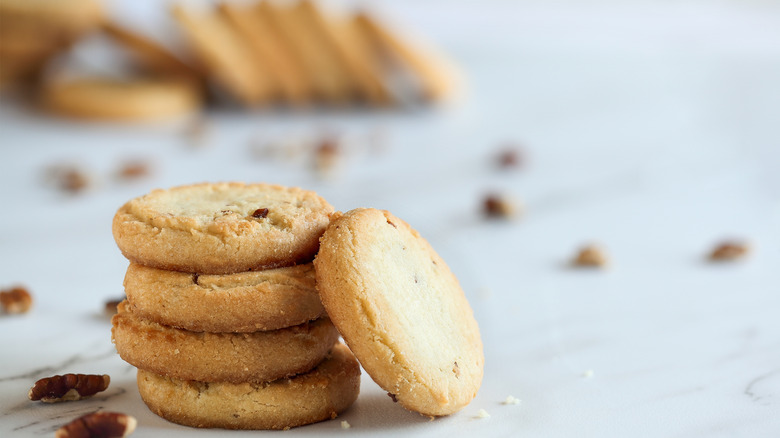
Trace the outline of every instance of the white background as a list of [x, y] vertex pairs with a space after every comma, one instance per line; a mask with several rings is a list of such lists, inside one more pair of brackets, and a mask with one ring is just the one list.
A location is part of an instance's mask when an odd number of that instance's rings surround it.
[[[72, 418], [100, 407], [132, 414], [140, 420], [136, 437], [235, 436], [259, 432], [201, 431], [170, 424], [148, 411], [135, 389], [134, 370], [114, 353], [103, 301], [121, 296], [125, 261], [114, 244], [109, 227], [119, 205], [154, 188], [204, 181], [269, 182], [314, 189], [340, 210], [368, 206], [388, 209], [423, 233], [457, 274], [480, 322], [486, 357], [485, 379], [477, 398], [460, 413], [432, 421], [396, 406], [365, 374], [359, 400], [340, 419], [288, 431], [285, 436], [414, 436], [673, 437], [780, 436], [780, 3], [768, 1], [657, 2], [563, 1], [473, 1], [385, 2], [376, 8], [437, 45], [460, 66], [468, 86], [458, 103], [438, 110], [309, 112], [210, 110], [205, 145], [193, 148], [182, 134], [188, 123], [125, 125], [75, 123], [46, 116], [10, 97], [0, 101], [0, 287], [25, 284], [35, 296], [35, 308], [25, 316], [0, 316], [0, 436], [44, 436]], [[326, 132], [338, 132], [355, 150], [334, 179], [321, 180], [304, 157], [256, 159], [249, 145], [299, 141]], [[26, 392], [37, 378], [65, 372], [110, 373], [113, 382], [105, 394], [88, 401], [51, 405], [28, 402]], [[65, 195], [44, 183], [45, 167], [66, 162], [81, 163], [97, 181], [90, 191], [75, 196]], [[512, 195], [523, 202], [525, 213], [516, 221], [486, 221], [480, 214], [481, 197], [494, 190]], [[122, 21], [163, 35], [166, 24], [157, 2], [127, 3], [114, 9]], [[614, 262], [606, 272], [573, 270], [566, 265], [577, 247], [591, 241], [603, 243]], [[704, 258], [714, 244], [731, 237], [752, 241], [754, 252], [741, 264], [711, 265]], [[152, 177], [133, 183], [118, 183], [111, 175], [122, 162], [135, 157], [151, 160], [156, 166]], [[527, 162], [517, 171], [498, 172], [493, 157], [509, 142], [523, 145]], [[509, 394], [522, 400], [518, 406], [500, 404]], [[382, 149], [366, 146], [380, 133]], [[475, 419], [481, 407], [492, 417]], [[341, 419], [351, 422], [352, 429], [341, 430]]]

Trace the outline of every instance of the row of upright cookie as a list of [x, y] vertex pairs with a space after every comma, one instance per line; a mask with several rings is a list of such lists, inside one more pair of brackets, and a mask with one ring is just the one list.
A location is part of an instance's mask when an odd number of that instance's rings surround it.
[[[364, 12], [339, 15], [326, 12], [311, 0], [288, 4], [265, 0], [253, 3], [223, 3], [211, 11], [183, 5], [174, 6], [172, 16], [184, 35], [190, 53], [174, 53], [163, 45], [106, 19], [99, 2], [92, 0], [64, 0], [73, 9], [92, 7], [94, 14], [84, 14], [79, 32], [70, 31], [67, 38], [34, 38], [34, 19], [53, 16], [64, 23], [70, 15], [60, 12], [64, 7], [47, 8], [38, 2], [21, 2], [17, 0], [0, 0], [0, 15], [18, 37], [0, 44], [0, 61], [12, 50], [15, 61], [0, 70], [0, 83], [13, 84], [39, 75], [41, 100], [46, 108], [63, 115], [92, 119], [152, 119], [173, 116], [195, 111], [203, 105], [207, 95], [223, 96], [249, 107], [282, 104], [292, 106], [367, 104], [373, 106], [397, 106], [408, 103], [438, 101], [452, 96], [456, 89], [454, 69], [436, 52], [408, 42]], [[120, 79], [106, 76], [62, 74], [55, 68], [45, 68], [56, 55], [60, 55], [80, 38], [100, 33], [99, 29], [130, 60], [136, 72], [129, 72]], [[19, 19], [8, 10], [21, 10], [32, 19]]]
[[[126, 300], [113, 320], [113, 338], [121, 357], [139, 368], [138, 384], [143, 400], [157, 415], [189, 426], [256, 429], [292, 427], [331, 418], [349, 407], [359, 394], [360, 371], [351, 349], [370, 376], [406, 408], [431, 416], [452, 414], [470, 402], [480, 386], [484, 361], [478, 327], [456, 278], [423, 238], [402, 221], [378, 209], [357, 209], [342, 215], [313, 192], [265, 184], [220, 183], [195, 185], [155, 191], [126, 203], [116, 214], [113, 227], [116, 243], [131, 262], [125, 278]], [[340, 333], [350, 348], [336, 342]]]

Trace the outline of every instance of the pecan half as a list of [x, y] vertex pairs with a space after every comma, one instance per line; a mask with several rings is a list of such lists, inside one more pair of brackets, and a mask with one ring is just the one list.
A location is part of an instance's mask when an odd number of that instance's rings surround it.
[[57, 375], [38, 380], [29, 391], [28, 396], [30, 400], [36, 401], [38, 400], [49, 403], [64, 401], [73, 401], [92, 396], [97, 393], [106, 390], [110, 382], [110, 377], [106, 375], [66, 374], [64, 375]]
[[9, 314], [19, 314], [28, 312], [32, 305], [32, 295], [23, 287], [18, 286], [7, 290], [0, 291], [0, 310]]
[[588, 245], [580, 249], [580, 250], [573, 261], [574, 266], [587, 267], [606, 267], [608, 263], [608, 259], [604, 250], [600, 247], [596, 245]]
[[136, 160], [132, 160], [122, 163], [117, 172], [117, 176], [119, 179], [128, 180], [138, 179], [147, 176], [151, 174], [151, 164], [147, 161], [138, 159]]
[[734, 261], [743, 258], [748, 255], [750, 249], [747, 244], [738, 242], [723, 242], [713, 249], [709, 257], [710, 260], [718, 262], [727, 261]]
[[95, 412], [80, 417], [58, 429], [55, 433], [55, 438], [104, 438], [125, 437], [131, 434], [135, 429], [138, 421], [133, 417], [125, 414], [112, 412]]

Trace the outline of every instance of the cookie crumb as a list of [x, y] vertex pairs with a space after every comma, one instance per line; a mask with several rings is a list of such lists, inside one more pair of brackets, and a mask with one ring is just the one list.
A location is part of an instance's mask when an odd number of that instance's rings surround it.
[[516, 405], [520, 404], [520, 399], [513, 397], [515, 396], [510, 395], [501, 403], [504, 405]]
[[590, 369], [585, 371], [582, 374], [582, 378], [587, 379], [593, 378], [595, 374], [594, 371], [595, 370]]
[[350, 423], [344, 420], [342, 420], [341, 423], [341, 428], [343, 429], [347, 429], [351, 428], [351, 427]]
[[490, 418], [490, 415], [486, 410], [481, 408], [482, 409], [479, 409], [476, 415], [476, 418], [481, 419]]
[[490, 194], [483, 199], [483, 212], [487, 218], [494, 218], [509, 219], [514, 217], [517, 215], [518, 211], [517, 203], [512, 199], [506, 195]]
[[739, 260], [744, 258], [749, 254], [750, 250], [749, 245], [743, 242], [727, 241], [720, 244], [713, 249], [709, 256], [709, 260], [715, 262], [725, 262]]
[[608, 258], [603, 248], [595, 244], [591, 244], [581, 248], [573, 261], [573, 265], [580, 267], [588, 267], [603, 268], [608, 265]]

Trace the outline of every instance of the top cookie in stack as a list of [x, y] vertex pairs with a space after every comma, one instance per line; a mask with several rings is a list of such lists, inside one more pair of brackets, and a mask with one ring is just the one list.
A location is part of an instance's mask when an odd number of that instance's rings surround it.
[[125, 258], [142, 265], [168, 270], [205, 274], [225, 274], [265, 269], [310, 262], [318, 250], [318, 240], [328, 226], [333, 207], [315, 193], [297, 188], [263, 184], [223, 183], [219, 184], [200, 184], [155, 191], [130, 201], [120, 208], [113, 221], [113, 235]]

